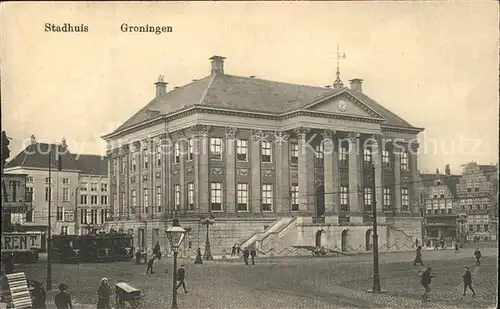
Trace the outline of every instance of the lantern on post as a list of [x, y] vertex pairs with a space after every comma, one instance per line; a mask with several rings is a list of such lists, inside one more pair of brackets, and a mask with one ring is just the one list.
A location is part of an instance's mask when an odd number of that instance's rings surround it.
[[173, 274], [172, 276], [173, 280], [172, 309], [177, 309], [177, 267], [177, 260], [178, 250], [184, 239], [186, 232], [186, 230], [179, 225], [178, 219], [174, 219], [172, 226], [168, 228], [165, 232], [170, 244], [173, 254]]

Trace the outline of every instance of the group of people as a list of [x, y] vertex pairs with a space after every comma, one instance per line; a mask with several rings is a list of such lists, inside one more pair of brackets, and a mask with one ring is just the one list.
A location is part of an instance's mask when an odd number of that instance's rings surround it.
[[251, 261], [252, 265], [255, 265], [255, 258], [257, 255], [256, 249], [253, 247], [249, 250], [246, 246], [243, 250], [243, 253], [240, 255], [241, 251], [240, 245], [238, 244], [233, 244], [231, 252], [231, 256], [237, 256], [242, 256], [245, 266], [249, 266], [249, 258], [251, 258]]
[[[32, 288], [31, 290], [32, 302], [32, 309], [47, 309], [46, 302], [46, 293], [42, 283], [37, 281], [32, 281], [30, 284]], [[70, 294], [65, 291], [69, 288], [65, 283], [61, 283], [58, 288], [60, 292], [55, 296], [54, 302], [57, 309], [72, 309], [73, 307]], [[105, 308], [111, 308], [110, 306]]]
[[[435, 276], [431, 274], [432, 268], [428, 266], [425, 271], [420, 274], [421, 279], [421, 283], [424, 288], [425, 292], [422, 296], [422, 301], [429, 302], [430, 285], [432, 280]], [[465, 265], [464, 269], [464, 273], [462, 276], [464, 286], [463, 291], [463, 296], [467, 295], [466, 294], [467, 288], [471, 290], [473, 298], [475, 295], [475, 291], [472, 286], [472, 275], [469, 267]], [[416, 257], [413, 263], [413, 265], [419, 264], [423, 267], [422, 255], [421, 251], [422, 247], [418, 245], [416, 252]], [[482, 255], [479, 249], [477, 247], [473, 254], [476, 260], [476, 265], [479, 266]]]

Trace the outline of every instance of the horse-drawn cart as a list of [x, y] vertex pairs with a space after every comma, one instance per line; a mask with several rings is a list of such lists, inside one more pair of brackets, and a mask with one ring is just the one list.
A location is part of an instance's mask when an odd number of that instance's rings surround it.
[[116, 298], [115, 296], [116, 304], [117, 308], [125, 308], [125, 304], [128, 302], [131, 308], [135, 309], [139, 306], [140, 302], [141, 295], [141, 291], [124, 282], [116, 283], [115, 290]]

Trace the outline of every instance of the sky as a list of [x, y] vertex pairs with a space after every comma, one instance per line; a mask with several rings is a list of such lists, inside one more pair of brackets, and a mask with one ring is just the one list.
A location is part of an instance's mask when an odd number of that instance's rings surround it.
[[[1, 36], [2, 127], [11, 139], [11, 158], [20, 151], [32, 134], [41, 142], [55, 142], [65, 138], [72, 152], [81, 153], [104, 154], [106, 145], [101, 136], [114, 130], [155, 96], [154, 83], [160, 73], [164, 75], [170, 89], [210, 75], [209, 56], [226, 56], [225, 73], [302, 84], [321, 86], [332, 84], [335, 78], [337, 45], [347, 55], [340, 65], [341, 77], [346, 85], [351, 78], [364, 78], [363, 92], [413, 125], [426, 129], [420, 136], [419, 170], [430, 173], [449, 164], [453, 173], [460, 173], [462, 164], [473, 161], [483, 164], [498, 163], [499, 67], [498, 5], [493, 1], [453, 2], [190, 2], [140, 3], [2, 3]], [[164, 25], [173, 27], [173, 33], [157, 35], [150, 33], [122, 33], [119, 28], [123, 22], [132, 25]], [[45, 23], [87, 25], [90, 30], [85, 33], [61, 33], [45, 32]]]

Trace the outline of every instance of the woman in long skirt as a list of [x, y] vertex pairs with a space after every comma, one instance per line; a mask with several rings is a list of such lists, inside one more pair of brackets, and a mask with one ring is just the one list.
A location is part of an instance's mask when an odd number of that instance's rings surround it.
[[111, 309], [110, 300], [111, 293], [111, 289], [108, 283], [108, 279], [106, 278], [101, 278], [101, 283], [98, 289], [98, 298], [97, 309]]
[[413, 263], [413, 264], [415, 267], [417, 263], [421, 265], [422, 267], [423, 265], [423, 263], [421, 253], [422, 247], [420, 246], [418, 246], [416, 250], [416, 257]]

